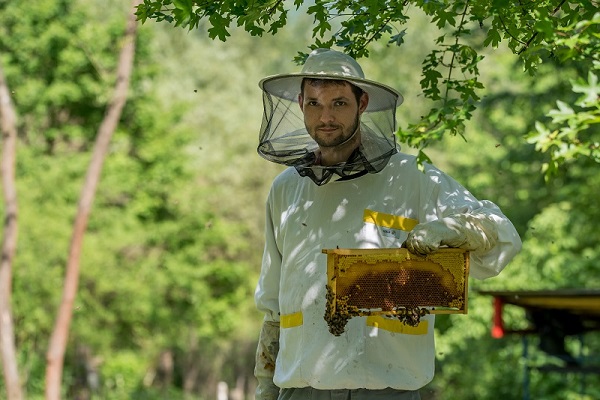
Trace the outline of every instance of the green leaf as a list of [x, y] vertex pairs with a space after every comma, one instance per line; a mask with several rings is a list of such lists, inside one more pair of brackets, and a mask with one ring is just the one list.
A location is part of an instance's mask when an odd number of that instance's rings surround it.
[[420, 149], [418, 152], [417, 157], [417, 163], [421, 172], [424, 168], [424, 163], [427, 163], [432, 164], [432, 162], [430, 158], [424, 151]]
[[554, 32], [554, 25], [549, 19], [545, 18], [537, 21], [534, 26], [534, 30], [538, 32], [542, 33], [547, 36], [552, 36]]
[[501, 41], [501, 38], [499, 30], [495, 29], [490, 29], [488, 32], [486, 37], [484, 41], [484, 46], [490, 46], [496, 49]]
[[404, 42], [404, 38], [406, 34], [406, 28], [399, 33], [395, 35], [392, 35], [388, 42], [388, 43], [392, 44], [392, 43], [396, 45], [397, 46], [401, 46]]
[[176, 8], [191, 14], [192, 10], [192, 0], [173, 0], [173, 3]]
[[549, 112], [548, 116], [552, 117], [552, 122], [559, 123], [572, 119], [575, 113], [573, 109], [568, 104], [560, 100], [556, 102], [558, 109], [554, 109]]
[[587, 85], [585, 81], [579, 81], [579, 83], [572, 83], [573, 92], [578, 93], [582, 93], [585, 95], [577, 101], [576, 105], [583, 107], [589, 107], [598, 106], [600, 97], [600, 87], [597, 75], [590, 70], [588, 73], [588, 78]]
[[209, 38], [213, 39], [218, 37], [221, 41], [225, 41], [230, 35], [227, 28], [228, 28], [230, 20], [218, 14], [212, 14], [209, 18], [209, 22], [211, 23], [212, 27], [208, 29]]
[[446, 25], [456, 26], [456, 18], [455, 20], [456, 15], [454, 12], [444, 11], [446, 10], [442, 10], [437, 13], [436, 13], [432, 19], [432, 23], [437, 21], [436, 26], [441, 29], [445, 27], [446, 27]]

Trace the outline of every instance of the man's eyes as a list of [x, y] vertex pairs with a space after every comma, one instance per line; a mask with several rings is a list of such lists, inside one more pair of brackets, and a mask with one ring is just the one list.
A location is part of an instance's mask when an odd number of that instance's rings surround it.
[[[337, 100], [333, 102], [333, 106], [336, 107], [343, 107], [348, 105], [348, 102], [346, 101], [341, 100]], [[307, 107], [308, 106], [315, 107], [319, 107], [322, 105], [317, 101], [310, 101], [310, 100], [306, 102]]]
[[[347, 104], [347, 102], [343, 101], [336, 101], [332, 104], [335, 106], [346, 106]], [[309, 101], [308, 100], [307, 105], [312, 106], [317, 106], [321, 105], [317, 102], [315, 101]]]

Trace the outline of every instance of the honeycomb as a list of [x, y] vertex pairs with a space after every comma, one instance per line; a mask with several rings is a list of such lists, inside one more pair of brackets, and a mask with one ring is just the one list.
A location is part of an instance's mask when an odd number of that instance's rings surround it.
[[407, 249], [323, 249], [328, 258], [327, 304], [325, 318], [332, 333], [341, 334], [347, 321], [354, 316], [383, 315], [398, 317], [402, 322], [414, 326], [418, 325], [421, 316], [430, 313], [467, 313], [468, 252], [460, 249], [442, 249], [426, 256], [420, 256], [409, 253]]

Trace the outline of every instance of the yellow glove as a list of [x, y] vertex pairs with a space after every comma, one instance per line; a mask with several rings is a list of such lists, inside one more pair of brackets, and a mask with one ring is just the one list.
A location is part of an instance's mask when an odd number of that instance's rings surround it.
[[254, 374], [258, 381], [258, 385], [256, 389], [255, 400], [277, 400], [279, 393], [279, 388], [273, 382], [276, 358], [279, 350], [279, 336], [280, 326], [279, 322], [264, 321], [262, 327], [257, 348], [255, 369]]
[[444, 246], [464, 249], [470, 251], [488, 251], [496, 245], [498, 238], [498, 233], [497, 228], [491, 216], [483, 214], [457, 214], [438, 220], [424, 223], [416, 225], [410, 233], [404, 245], [411, 253], [425, 255], [435, 251]]

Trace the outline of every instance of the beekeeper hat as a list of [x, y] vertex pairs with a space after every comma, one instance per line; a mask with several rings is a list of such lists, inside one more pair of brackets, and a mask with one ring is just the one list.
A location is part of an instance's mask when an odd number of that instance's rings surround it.
[[288, 100], [297, 101], [303, 78], [326, 79], [345, 80], [359, 87], [369, 95], [369, 101], [366, 113], [394, 109], [403, 102], [403, 96], [397, 91], [383, 84], [366, 79], [362, 69], [355, 59], [344, 53], [329, 49], [316, 49], [310, 53], [300, 73], [279, 74], [262, 79], [259, 83], [260, 88], [271, 95]]

